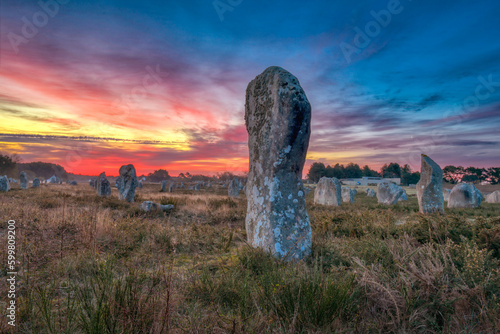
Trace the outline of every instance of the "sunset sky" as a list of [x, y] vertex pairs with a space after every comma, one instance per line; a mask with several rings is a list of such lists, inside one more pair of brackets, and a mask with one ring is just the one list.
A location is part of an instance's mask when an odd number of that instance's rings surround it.
[[1, 1], [0, 88], [0, 152], [19, 155], [24, 162], [41, 161], [57, 163], [74, 173], [116, 175], [121, 164], [133, 163], [141, 175], [163, 167], [174, 175], [187, 171], [191, 173], [243, 172], [248, 169], [247, 135], [244, 122], [245, 91], [249, 82], [270, 65], [281, 66], [297, 76], [312, 105], [312, 132], [306, 168], [315, 160], [330, 164], [353, 162], [377, 168], [387, 162], [407, 163], [419, 170], [420, 153], [426, 153], [442, 166], [450, 164], [483, 167], [500, 166], [500, 1], [425, 1], [421, 0], [381, 1], [264, 1], [250, 0], [134, 1], [120, 0], [112, 1], [42, 0]]

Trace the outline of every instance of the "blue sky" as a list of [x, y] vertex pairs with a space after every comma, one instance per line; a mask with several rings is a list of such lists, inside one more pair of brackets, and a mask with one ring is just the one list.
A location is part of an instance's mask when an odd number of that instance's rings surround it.
[[[268, 66], [281, 66], [298, 77], [312, 105], [313, 119], [308, 164], [320, 160], [330, 164], [352, 162], [378, 167], [387, 162], [409, 163], [418, 170], [420, 153], [428, 154], [441, 165], [499, 166], [500, 86], [500, 7], [499, 1], [333, 1], [208, 1], [61, 1], [60, 5], [44, 1], [54, 12], [43, 21], [43, 8], [35, 1], [3, 1], [1, 10], [0, 97], [0, 151], [19, 154], [25, 161], [40, 160], [56, 162], [75, 172], [114, 171], [121, 164], [135, 161], [144, 172], [163, 167], [175, 172], [188, 171], [210, 172], [246, 170], [248, 156], [243, 116], [246, 85]], [[36, 12], [42, 12], [36, 34], [27, 38], [22, 34], [26, 20], [36, 24]], [[157, 80], [145, 87], [143, 83], [151, 69], [157, 69]], [[129, 103], [117, 102], [131, 96], [134, 101]], [[78, 155], [77, 162], [67, 156]]]

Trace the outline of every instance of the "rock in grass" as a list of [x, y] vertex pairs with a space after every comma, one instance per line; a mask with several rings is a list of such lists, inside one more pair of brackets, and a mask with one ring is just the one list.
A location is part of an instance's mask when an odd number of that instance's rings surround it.
[[472, 184], [466, 183], [461, 183], [454, 186], [450, 193], [448, 201], [448, 208], [476, 208], [480, 206], [483, 197], [479, 190]]
[[38, 188], [40, 185], [40, 180], [37, 178], [35, 178], [33, 179], [32, 188]]
[[420, 180], [417, 184], [417, 195], [420, 213], [429, 214], [437, 213], [444, 214], [443, 180], [443, 172], [439, 165], [426, 155], [421, 155], [421, 173]]
[[233, 198], [237, 198], [239, 197], [240, 187], [239, 182], [235, 179], [234, 179], [229, 183], [228, 190], [228, 196]]
[[173, 209], [174, 207], [175, 206], [170, 204], [166, 205], [161, 205], [161, 204], [150, 201], [145, 201], [140, 205], [140, 209], [145, 212], [164, 211], [168, 211]]
[[496, 191], [492, 193], [491, 192], [488, 196], [487, 194], [485, 201], [488, 203], [500, 203], [500, 191]]
[[314, 203], [316, 204], [334, 206], [340, 206], [342, 199], [342, 189], [340, 181], [336, 178], [332, 178], [322, 177], [317, 184], [314, 194]]
[[348, 187], [342, 187], [341, 191], [342, 193], [342, 202], [349, 203], [353, 203], [354, 201], [354, 191]]
[[135, 198], [135, 190], [138, 184], [135, 167], [131, 164], [125, 165], [120, 168], [119, 173], [122, 179], [119, 190], [119, 199], [124, 200], [128, 202], [134, 202]]
[[0, 192], [8, 192], [10, 189], [10, 184], [9, 180], [7, 176], [2, 176], [4, 177], [0, 177]]
[[296, 77], [280, 67], [270, 67], [248, 84], [246, 95], [245, 116], [246, 126], [249, 136], [248, 142], [249, 150], [249, 170], [247, 186], [247, 205], [246, 228], [249, 244], [255, 247], [259, 247], [271, 253], [274, 257], [288, 260], [304, 258], [311, 254], [312, 235], [309, 217], [307, 213], [302, 178], [302, 172], [309, 143], [311, 114], [311, 107], [305, 93]]
[[167, 187], [167, 180], [163, 180], [161, 183], [161, 188], [160, 192], [166, 192], [167, 190], [166, 191]]
[[378, 203], [388, 205], [395, 205], [399, 201], [400, 197], [404, 195], [404, 190], [399, 186], [393, 183], [387, 182], [382, 182], [378, 184], [377, 195]]
[[403, 188], [403, 193], [399, 199], [398, 198], [398, 202], [403, 201], [408, 201], [408, 197], [406, 192]]
[[367, 196], [370, 197], [376, 197], [376, 192], [372, 189], [367, 189]]
[[29, 183], [28, 178], [25, 172], [23, 171], [21, 171], [19, 175], [20, 179], [20, 185], [21, 189], [28, 189], [28, 185]]
[[59, 184], [60, 182], [58, 178], [54, 175], [48, 179], [47, 182], [53, 184]]
[[69, 184], [73, 186], [74, 186], [78, 185], [77, 181], [74, 180], [69, 183]]

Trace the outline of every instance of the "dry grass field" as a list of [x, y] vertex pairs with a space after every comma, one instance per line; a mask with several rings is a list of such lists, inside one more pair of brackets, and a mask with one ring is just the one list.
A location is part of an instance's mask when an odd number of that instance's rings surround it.
[[[444, 216], [423, 216], [419, 214], [416, 197], [408, 190], [409, 200], [392, 207], [382, 206], [359, 190], [355, 203], [333, 208], [312, 205], [313, 192], [308, 194], [308, 209], [313, 229], [313, 256], [305, 262], [291, 263], [276, 261], [261, 251], [250, 248], [246, 243], [245, 224], [246, 201], [242, 192], [239, 199], [228, 199], [226, 189], [181, 190], [171, 194], [160, 193], [158, 184], [147, 184], [136, 192], [136, 204], [118, 201], [115, 188], [111, 198], [99, 198], [88, 184], [74, 185], [43, 185], [37, 189], [22, 190], [15, 188], [7, 193], [0, 193], [0, 219], [1, 262], [6, 264], [7, 220], [15, 220], [18, 268], [17, 329], [19, 333], [330, 333], [500, 333], [500, 204], [483, 203], [480, 209], [452, 209]], [[176, 205], [170, 213], [143, 213], [137, 208], [144, 199]], [[0, 292], [2, 313], [6, 308], [6, 271], [2, 266]], [[10, 329], [2, 317], [0, 332], [8, 333]]]

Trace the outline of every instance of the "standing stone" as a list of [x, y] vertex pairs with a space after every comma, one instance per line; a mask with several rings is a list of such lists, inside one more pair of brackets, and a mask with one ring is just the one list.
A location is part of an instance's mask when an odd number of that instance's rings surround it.
[[74, 180], [69, 183], [69, 184], [73, 186], [74, 186], [78, 185], [77, 181]]
[[174, 207], [175, 206], [171, 204], [163, 205], [150, 201], [144, 201], [139, 207], [142, 211], [147, 212], [161, 211], [165, 211], [172, 210]]
[[399, 186], [393, 183], [389, 182], [382, 182], [378, 184], [377, 195], [378, 203], [389, 205], [395, 205], [399, 200], [402, 195], [403, 197], [404, 190]]
[[92, 187], [94, 187], [95, 178], [94, 180], [93, 178], [89, 180], [89, 185]]
[[376, 195], [375, 191], [372, 189], [367, 189], [367, 196], [370, 197], [375, 197]]
[[169, 192], [172, 193], [173, 193], [174, 185], [174, 183], [170, 183], [169, 186]]
[[59, 179], [54, 175], [47, 180], [49, 184], [50, 183], [53, 184], [57, 184], [59, 183]]
[[310, 131], [311, 107], [306, 96], [297, 79], [287, 71], [279, 67], [270, 67], [252, 81], [247, 88], [245, 114], [246, 127], [249, 134], [249, 172], [247, 186], [247, 205], [246, 228], [249, 244], [270, 252], [276, 258], [301, 259], [311, 254], [312, 235], [309, 217], [307, 213], [302, 180], [302, 172], [309, 143]]
[[228, 189], [228, 196], [234, 198], [238, 198], [239, 196], [240, 186], [237, 180], [235, 179], [233, 179], [230, 183]]
[[161, 184], [161, 190], [159, 191], [164, 192], [168, 191], [166, 190], [167, 186], [167, 180], [163, 180]]
[[38, 188], [40, 185], [40, 180], [38, 178], [34, 178], [33, 181], [32, 188]]
[[138, 183], [138, 188], [142, 189], [143, 187], [143, 183], [144, 182], [140, 181]]
[[129, 164], [130, 165], [124, 165], [120, 168], [119, 173], [122, 179], [119, 190], [119, 199], [128, 201], [129, 202], [134, 202], [135, 194], [135, 190], [138, 184], [137, 176], [136, 175], [136, 171], [133, 165]]
[[194, 186], [194, 190], [195, 190], [199, 191], [201, 188], [199, 183], [198, 183]]
[[10, 189], [10, 185], [9, 180], [7, 176], [2, 176], [4, 177], [0, 177], [0, 192], [8, 192]]
[[474, 208], [479, 207], [483, 198], [481, 193], [479, 191], [473, 184], [463, 183], [459, 183], [453, 187], [450, 193], [448, 201], [448, 208]]
[[354, 201], [354, 194], [353, 190], [348, 187], [342, 187], [341, 190], [342, 198], [342, 202], [351, 203], [355, 202]]
[[500, 191], [496, 191], [486, 196], [486, 202], [489, 203], [500, 203]]
[[20, 179], [20, 185], [21, 189], [28, 189], [28, 182], [29, 184], [28, 178], [25, 172], [23, 171], [21, 171], [19, 175]]
[[317, 204], [333, 206], [340, 206], [342, 198], [342, 189], [340, 181], [336, 178], [332, 178], [322, 177], [319, 181], [316, 187], [314, 194], [314, 203]]
[[99, 175], [99, 176], [97, 180], [97, 194], [102, 197], [105, 196], [111, 196], [111, 185], [106, 176], [104, 172]]
[[420, 180], [417, 184], [417, 195], [420, 212], [426, 214], [440, 213], [444, 214], [443, 180], [443, 172], [439, 165], [435, 163], [432, 159], [425, 155], [421, 155], [421, 173]]

